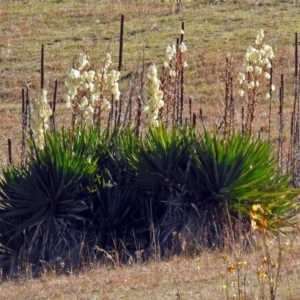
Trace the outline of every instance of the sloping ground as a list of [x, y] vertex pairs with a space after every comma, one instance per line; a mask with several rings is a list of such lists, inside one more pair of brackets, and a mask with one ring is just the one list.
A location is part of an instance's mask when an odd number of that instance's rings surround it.
[[[204, 1], [183, 1], [180, 10], [176, 13], [176, 5], [171, 1], [97, 1], [93, 0], [79, 1], [33, 1], [0, 1], [0, 113], [2, 121], [0, 140], [0, 163], [6, 163], [8, 159], [7, 150], [7, 139], [11, 139], [13, 147], [13, 161], [20, 160], [21, 108], [21, 90], [28, 87], [30, 100], [36, 96], [40, 88], [40, 56], [41, 44], [45, 45], [45, 86], [48, 91], [49, 100], [53, 99], [54, 81], [58, 79], [58, 103], [65, 92], [63, 79], [81, 51], [89, 53], [91, 63], [100, 66], [104, 54], [108, 51], [112, 54], [115, 69], [118, 65], [119, 49], [120, 15], [125, 15], [123, 64], [120, 87], [125, 103], [130, 89], [134, 100], [140, 93], [141, 78], [133, 82], [136, 73], [140, 77], [143, 63], [155, 62], [160, 68], [163, 64], [166, 46], [174, 43], [180, 32], [181, 22], [185, 24], [185, 40], [188, 50], [185, 56], [188, 66], [185, 75], [185, 102], [192, 96], [194, 112], [199, 113], [199, 108], [203, 109], [206, 123], [219, 122], [223, 109], [225, 82], [225, 56], [233, 56], [233, 79], [239, 73], [247, 46], [253, 45], [258, 29], [265, 29], [265, 42], [273, 46], [276, 57], [274, 61], [274, 83], [278, 88], [281, 73], [285, 74], [285, 104], [291, 107], [294, 94], [293, 88], [294, 80], [294, 35], [299, 27], [299, 1], [274, 1], [268, 0], [255, 2], [249, 1], [226, 1], [222, 2]], [[68, 119], [63, 108], [58, 113], [58, 123]], [[256, 114], [258, 118], [265, 119], [265, 110]], [[274, 99], [278, 99], [279, 87], [274, 93]], [[234, 82], [235, 90], [239, 89]]]
[[242, 3], [228, 1], [212, 4], [206, 1], [183, 1], [180, 12], [175, 14], [175, 6], [166, 1], [88, 1], [4, 1], [0, 3], [1, 30], [0, 38], [1, 80], [0, 101], [16, 101], [20, 99], [21, 89], [28, 86], [33, 93], [39, 89], [40, 50], [43, 43], [46, 51], [45, 60], [46, 84], [51, 90], [55, 79], [61, 80], [72, 65], [74, 59], [80, 52], [85, 51], [90, 55], [92, 63], [99, 63], [104, 53], [110, 52], [116, 65], [118, 61], [119, 49], [120, 15], [125, 15], [123, 66], [123, 76], [135, 71], [138, 63], [153, 61], [162, 66], [164, 58], [164, 53], [167, 45], [174, 43], [180, 32], [181, 22], [185, 22], [185, 40], [188, 48], [187, 61], [190, 67], [186, 79], [186, 84], [190, 93], [203, 99], [218, 100], [217, 95], [211, 92], [218, 91], [219, 79], [224, 75], [225, 57], [229, 55], [234, 57], [238, 68], [247, 46], [253, 44], [258, 30], [264, 28], [266, 35], [266, 42], [274, 48], [276, 63], [282, 72], [293, 68], [292, 56], [293, 52], [294, 34], [299, 27], [298, 11], [300, 3], [288, 1], [260, 1], [255, 6], [251, 1]]
[[[17, 300], [58, 299], [62, 300], [73, 299], [122, 299], [135, 300], [166, 299], [207, 300], [234, 299], [238, 297], [238, 285], [240, 285], [242, 299], [270, 299], [270, 283], [266, 270], [268, 266], [265, 254], [259, 246], [257, 249], [241, 255], [240, 259], [235, 259], [227, 253], [204, 253], [190, 258], [176, 257], [167, 262], [156, 262], [155, 260], [141, 264], [135, 263], [129, 266], [115, 268], [102, 266], [94, 269], [92, 265], [84, 274], [66, 276], [62, 275], [46, 274], [43, 278], [34, 280], [26, 280], [18, 282], [5, 282], [0, 285], [0, 299]], [[269, 240], [268, 244], [270, 248], [272, 276], [276, 276], [279, 265], [279, 275], [277, 299], [283, 300], [300, 299], [300, 291], [298, 286], [300, 269], [299, 238], [294, 236], [287, 239], [282, 239], [280, 244], [282, 258], [278, 260], [279, 246], [275, 240]], [[237, 246], [234, 251], [240, 252]]]

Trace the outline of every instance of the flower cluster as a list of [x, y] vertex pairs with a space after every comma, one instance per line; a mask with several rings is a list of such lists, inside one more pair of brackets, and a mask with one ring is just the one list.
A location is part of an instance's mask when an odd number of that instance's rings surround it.
[[83, 119], [87, 119], [89, 115], [94, 113], [95, 109], [105, 110], [111, 108], [111, 102], [104, 96], [107, 95], [111, 99], [116, 100], [120, 100], [120, 94], [118, 81], [120, 77], [120, 72], [113, 70], [109, 70], [112, 62], [110, 54], [107, 53], [100, 70], [93, 70], [90, 65], [88, 56], [84, 53], [79, 54], [79, 65], [78, 69], [73, 68], [68, 72], [65, 80], [65, 84], [67, 88], [67, 92], [64, 97], [64, 99], [68, 107], [72, 107], [73, 113], [81, 115]]
[[44, 136], [46, 131], [49, 127], [47, 123], [49, 119], [49, 118], [52, 114], [52, 110], [49, 105], [47, 101], [47, 92], [44, 88], [38, 95], [36, 99], [34, 101], [34, 108], [31, 115], [32, 123], [32, 131], [35, 144], [38, 149], [43, 149], [44, 147], [45, 139], [44, 141]]
[[[243, 67], [245, 71], [238, 74], [238, 81], [241, 86], [239, 93], [240, 96], [244, 96], [246, 90], [254, 92], [256, 94], [257, 89], [260, 87], [262, 82], [270, 79], [271, 60], [275, 57], [271, 46], [262, 43], [264, 36], [264, 31], [259, 29], [256, 39], [255, 43], [257, 46], [257, 48], [249, 46], [246, 53]], [[270, 99], [270, 92], [265, 93], [265, 98]], [[275, 86], [273, 84], [270, 90], [275, 90]]]
[[268, 226], [266, 217], [269, 212], [268, 212], [259, 205], [258, 204], [256, 205], [252, 205], [252, 208], [249, 214], [250, 216], [252, 230], [258, 230], [261, 232], [265, 232]]
[[256, 47], [249, 46], [246, 53], [243, 66], [244, 71], [239, 73], [237, 79], [240, 86], [239, 95], [243, 98], [245, 106], [245, 118], [243, 121], [244, 130], [249, 133], [251, 133], [254, 122], [255, 112], [258, 102], [264, 99], [271, 99], [271, 93], [275, 90], [275, 86], [272, 83], [271, 73], [272, 63], [272, 59], [275, 57], [271, 46], [262, 43], [264, 36], [264, 31], [260, 29], [255, 40]]
[[172, 68], [171, 62], [174, 57], [175, 57], [176, 53], [176, 47], [174, 43], [173, 46], [168, 45], [166, 49], [165, 58], [167, 59], [164, 62], [164, 67], [170, 69], [170, 73], [168, 74], [172, 77], [174, 77], [176, 76], [176, 72], [174, 68]]
[[[169, 75], [172, 77], [176, 77], [178, 70], [177, 70], [173, 67], [176, 67], [176, 62], [174, 63], [172, 63], [175, 58], [176, 61], [176, 55], [177, 53], [176, 46], [174, 43], [172, 46], [168, 45], [165, 52], [165, 56], [164, 67], [170, 70]], [[184, 42], [181, 42], [178, 48], [179, 52], [182, 53], [186, 52], [187, 50], [187, 48]], [[187, 63], [185, 62], [183, 62], [183, 67], [187, 67]], [[184, 34], [182, 30], [180, 34]]]
[[158, 120], [159, 111], [164, 105], [163, 97], [163, 93], [160, 89], [160, 85], [161, 83], [160, 81], [157, 77], [157, 68], [154, 64], [149, 67], [147, 74], [147, 78], [144, 91], [143, 92], [144, 99], [143, 110], [147, 115], [148, 119], [148, 124], [151, 125], [157, 126], [158, 124]]

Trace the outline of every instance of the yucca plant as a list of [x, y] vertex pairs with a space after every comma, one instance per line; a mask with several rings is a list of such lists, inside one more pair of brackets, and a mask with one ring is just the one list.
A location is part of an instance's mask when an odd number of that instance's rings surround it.
[[[0, 221], [1, 239], [0, 244], [9, 249], [8, 254], [16, 254], [17, 258], [32, 263], [37, 263], [39, 259], [48, 261], [55, 260], [55, 256], [61, 256], [64, 252], [77, 247], [82, 243], [90, 222], [84, 215], [84, 211], [92, 210], [94, 180], [97, 170], [97, 159], [95, 151], [100, 139], [99, 130], [95, 129], [86, 130], [78, 128], [75, 134], [64, 129], [60, 132], [55, 132], [46, 135], [44, 150], [33, 149], [35, 145], [31, 145], [31, 151], [28, 155], [26, 164], [19, 166], [8, 166], [3, 169], [3, 176], [0, 180]], [[20, 260], [17, 264], [22, 265]], [[19, 257], [22, 252], [23, 257]]]
[[265, 229], [279, 229], [287, 224], [286, 221], [292, 216], [291, 211], [295, 206], [295, 192], [291, 188], [287, 177], [278, 170], [275, 157], [272, 151], [272, 145], [266, 142], [254, 139], [250, 136], [246, 136], [239, 133], [234, 133], [229, 137], [225, 139], [214, 133], [205, 132], [203, 136], [194, 138], [189, 149], [193, 159], [190, 178], [191, 196], [188, 200], [186, 213], [189, 217], [187, 226], [202, 247], [224, 247], [227, 237], [251, 231], [250, 224], [250, 215], [253, 205], [259, 205], [269, 213], [264, 215], [269, 219]]
[[148, 227], [155, 231], [156, 239], [159, 239], [161, 244], [168, 240], [172, 232], [180, 225], [182, 215], [179, 203], [181, 203], [188, 193], [186, 184], [189, 176], [189, 166], [191, 159], [188, 149], [188, 142], [190, 134], [190, 129], [186, 128], [175, 128], [168, 130], [164, 124], [157, 126], [150, 126], [149, 130], [139, 144], [139, 149], [131, 159], [131, 163], [136, 172], [136, 181], [143, 194], [142, 199], [143, 214], [147, 216]]
[[132, 250], [137, 246], [134, 241], [136, 237], [136, 244], [140, 244], [139, 237], [149, 229], [144, 226], [143, 216], [141, 212], [141, 207], [139, 189], [135, 178], [136, 174], [128, 162], [129, 156], [133, 157], [138, 150], [137, 144], [138, 140], [134, 131], [129, 128], [122, 129], [115, 128], [108, 137], [107, 144], [111, 146], [106, 148], [99, 146], [99, 150], [102, 154], [98, 162], [98, 173], [101, 179], [97, 185], [98, 193], [93, 205], [96, 212], [94, 223], [98, 234], [98, 242], [97, 246], [110, 250], [118, 251], [122, 249]]
[[137, 184], [129, 177], [127, 175], [123, 168], [117, 168], [110, 172], [107, 168], [101, 182], [98, 186], [98, 193], [94, 203], [94, 208], [97, 209], [94, 221], [94, 225], [96, 226], [97, 238], [97, 245], [104, 249], [116, 251], [120, 252], [135, 251], [137, 245], [141, 247], [139, 238], [149, 229], [145, 228], [141, 213], [141, 206], [139, 197]]

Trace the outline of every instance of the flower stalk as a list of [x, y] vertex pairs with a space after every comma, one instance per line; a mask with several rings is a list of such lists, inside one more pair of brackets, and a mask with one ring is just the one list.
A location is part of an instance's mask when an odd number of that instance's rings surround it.
[[45, 134], [47, 130], [49, 127], [48, 122], [49, 118], [52, 114], [52, 110], [49, 105], [48, 102], [47, 97], [47, 93], [46, 89], [42, 89], [35, 100], [34, 101], [34, 108], [31, 115], [32, 122], [31, 123], [32, 134], [35, 145], [38, 149], [44, 149], [45, 139]]
[[158, 79], [157, 74], [157, 68], [154, 64], [149, 67], [147, 74], [147, 77], [144, 91], [143, 92], [144, 100], [144, 104], [142, 108], [143, 110], [147, 115], [147, 122], [149, 125], [158, 126], [159, 124], [158, 118], [159, 116], [159, 111], [164, 105], [163, 96], [163, 92], [160, 88], [161, 81]]
[[[270, 83], [272, 63], [272, 59], [275, 57], [271, 46], [262, 43], [264, 38], [264, 32], [261, 28], [258, 32], [255, 42], [256, 47], [249, 46], [244, 59], [243, 72], [239, 72], [237, 79], [240, 86], [239, 95], [245, 102], [245, 117], [243, 129], [247, 132], [252, 134], [252, 128], [255, 115], [255, 110], [259, 102], [264, 99], [269, 100], [271, 96], [270, 90], [271, 92], [275, 90], [275, 86]], [[264, 88], [265, 84], [269, 84], [271, 86], [267, 90]]]
[[102, 63], [102, 67], [96, 71], [90, 66], [89, 57], [84, 53], [79, 54], [79, 65], [77, 69], [73, 68], [68, 72], [65, 80], [65, 84], [67, 88], [67, 93], [63, 96], [67, 106], [72, 108], [72, 127], [74, 131], [79, 117], [81, 122], [85, 122], [87, 120], [92, 118], [95, 124], [100, 124], [101, 120], [101, 112], [104, 110], [110, 110], [113, 102], [119, 100], [121, 94], [119, 90], [119, 84], [120, 72], [115, 70], [110, 69], [112, 62], [110, 54], [107, 53]]

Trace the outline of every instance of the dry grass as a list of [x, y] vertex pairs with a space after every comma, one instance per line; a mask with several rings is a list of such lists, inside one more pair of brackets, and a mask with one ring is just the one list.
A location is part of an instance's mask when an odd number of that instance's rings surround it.
[[[7, 139], [11, 137], [14, 151], [13, 158], [15, 162], [19, 157], [20, 140], [19, 129], [21, 127], [20, 116], [21, 89], [28, 87], [30, 99], [34, 98], [40, 88], [40, 45], [45, 44], [45, 86], [48, 90], [51, 100], [55, 80], [59, 80], [58, 101], [64, 92], [63, 79], [79, 52], [85, 51], [90, 55], [92, 63], [99, 63], [105, 52], [109, 49], [116, 66], [118, 61], [120, 15], [125, 14], [124, 48], [121, 90], [126, 97], [134, 75], [140, 69], [143, 63], [155, 62], [162, 67], [166, 45], [173, 43], [178, 36], [181, 22], [185, 21], [185, 41], [188, 48], [186, 59], [189, 66], [185, 75], [185, 84], [186, 102], [189, 97], [193, 98], [195, 113], [202, 107], [205, 118], [218, 123], [223, 112], [225, 56], [233, 56], [233, 75], [236, 76], [242, 64], [242, 58], [248, 45], [253, 44], [258, 29], [263, 28], [266, 33], [266, 42], [273, 46], [276, 57], [274, 82], [278, 86], [281, 73], [285, 74], [286, 105], [290, 107], [293, 100], [294, 65], [293, 58], [294, 34], [299, 24], [298, 13], [300, 3], [288, 1], [226, 1], [222, 2], [204, 1], [181, 1], [181, 9], [177, 13], [175, 2], [155, 0], [151, 1], [95, 1], [91, 0], [81, 1], [0, 1], [0, 99], [2, 122], [2, 129], [0, 145], [0, 158], [3, 163], [7, 158]], [[258, 115], [263, 115], [266, 108], [262, 107]], [[137, 87], [134, 92], [136, 97], [141, 91]], [[257, 121], [257, 128], [265, 126]], [[278, 100], [278, 89], [273, 97]]]
[[[39, 89], [40, 50], [41, 44], [45, 44], [46, 54], [45, 60], [46, 84], [51, 96], [55, 78], [59, 80], [59, 100], [64, 92], [62, 81], [74, 58], [82, 51], [88, 51], [92, 61], [98, 62], [104, 53], [109, 49], [116, 64], [118, 59], [119, 22], [121, 13], [125, 15], [124, 58], [122, 76], [134, 74], [142, 63], [153, 61], [162, 66], [166, 45], [173, 43], [179, 32], [181, 21], [185, 22], [185, 38], [188, 49], [187, 60], [189, 65], [185, 80], [187, 97], [193, 96], [195, 112], [203, 107], [204, 121], [208, 124], [220, 120], [223, 111], [225, 56], [234, 56], [234, 74], [238, 73], [247, 46], [253, 43], [257, 30], [263, 28], [266, 32], [266, 40], [275, 50], [275, 81], [278, 85], [280, 73], [286, 74], [286, 107], [290, 109], [293, 98], [293, 79], [294, 70], [293, 53], [294, 33], [299, 27], [299, 1], [257, 1], [182, 1], [181, 12], [175, 13], [176, 5], [166, 1], [91, 1], [29, 1], [0, 1], [0, 111], [2, 124], [0, 139], [0, 164], [7, 163], [7, 139], [11, 137], [13, 144], [13, 161], [20, 159], [21, 107], [21, 89], [29, 86], [30, 98], [34, 97]], [[153, 261], [118, 268], [91, 266], [83, 274], [59, 275], [47, 273], [40, 279], [1, 283], [0, 288], [0, 299], [187, 299], [233, 299], [237, 292], [237, 274], [228, 273], [228, 266], [236, 261], [232, 258], [225, 262], [221, 253], [203, 253], [193, 257], [175, 257], [166, 262]], [[300, 273], [299, 238], [293, 235], [282, 241], [283, 255], [277, 299], [300, 299], [300, 291], [297, 285]], [[259, 248], [242, 256], [247, 263], [241, 270], [242, 287], [247, 290], [247, 299], [268, 299], [268, 280], [260, 281], [256, 273], [263, 264], [263, 250]], [[257, 127], [264, 128], [266, 121], [265, 115], [266, 109], [263, 104], [258, 114]], [[68, 123], [68, 114], [60, 103], [58, 123]], [[274, 238], [271, 253], [276, 261], [278, 248]], [[285, 127], [289, 126], [290, 115], [287, 109], [285, 117]], [[123, 79], [121, 88], [127, 89], [131, 81]], [[274, 127], [277, 126], [276, 111], [274, 111]]]
[[[182, 299], [190, 300], [207, 299], [211, 300], [228, 299], [238, 299], [238, 291], [240, 287], [241, 299], [270, 299], [270, 283], [267, 277], [260, 280], [257, 272], [266, 270], [266, 262], [262, 245], [247, 253], [241, 252], [238, 246], [234, 249], [239, 258], [230, 252], [217, 252], [209, 253], [205, 252], [194, 256], [176, 256], [168, 261], [158, 262], [154, 259], [140, 264], [135, 262], [130, 266], [126, 266], [114, 268], [107, 266], [97, 267], [91, 266], [83, 273], [75, 275], [57, 275], [53, 273], [45, 273], [43, 277], [39, 279], [14, 282], [5, 282], [0, 285], [0, 291], [1, 299], [100, 299], [128, 299], [132, 300], [145, 299]], [[272, 272], [276, 273], [280, 261], [277, 299], [286, 300], [299, 299], [300, 291], [298, 285], [300, 270], [299, 237], [295, 235], [285, 239], [281, 239], [280, 246], [282, 257], [278, 262], [279, 245], [274, 238], [268, 240], [269, 249], [271, 258], [274, 262]], [[238, 272], [230, 272], [230, 268], [245, 260], [246, 264], [241, 264]]]
[[124, 56], [123, 75], [135, 71], [138, 62], [147, 61], [155, 61], [158, 65], [162, 65], [166, 45], [174, 42], [179, 32], [181, 21], [185, 21], [185, 37], [189, 52], [187, 60], [190, 66], [186, 81], [189, 92], [200, 100], [219, 101], [217, 92], [222, 81], [226, 55], [232, 55], [236, 60], [237, 69], [247, 46], [253, 43], [258, 29], [263, 28], [266, 32], [267, 42], [272, 45], [277, 56], [278, 67], [288, 75], [289, 68], [293, 68], [292, 57], [294, 34], [298, 25], [297, 5], [282, 1], [261, 1], [259, 5], [228, 2], [213, 5], [200, 1], [182, 1], [182, 10], [178, 13], [174, 13], [174, 8], [170, 4], [159, 1], [88, 1], [45, 1], [1, 2], [1, 34], [0, 38], [1, 54], [1, 88], [0, 97], [2, 101], [19, 101], [21, 90], [28, 84], [33, 91], [39, 88], [39, 64], [41, 44], [45, 44], [46, 54], [46, 76], [47, 86], [52, 87], [54, 79], [61, 79], [72, 64], [72, 60], [83, 50], [88, 52], [93, 62], [98, 61], [103, 53], [110, 49], [114, 62], [118, 61], [119, 24], [121, 14], [125, 14]]

